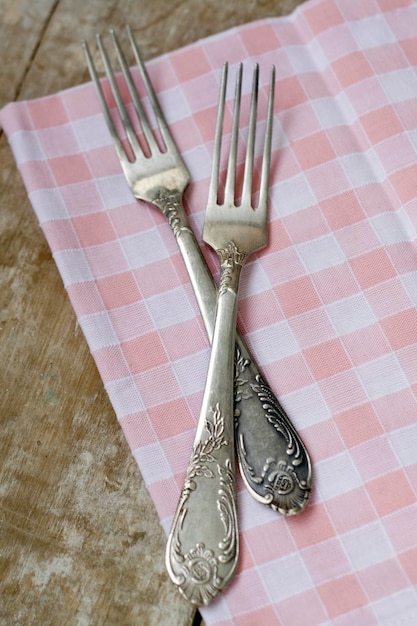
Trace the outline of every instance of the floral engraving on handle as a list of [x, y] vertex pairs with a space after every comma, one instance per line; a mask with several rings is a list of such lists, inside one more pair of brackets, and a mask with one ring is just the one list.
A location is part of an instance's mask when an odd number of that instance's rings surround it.
[[216, 251], [220, 259], [221, 272], [219, 288], [219, 296], [224, 295], [228, 288], [232, 288], [237, 294], [240, 270], [247, 256], [247, 253], [240, 251], [237, 247], [234, 242], [230, 242], [225, 249], [217, 249]]
[[239, 402], [247, 401], [255, 394], [262, 405], [265, 418], [284, 439], [286, 443], [285, 454], [285, 459], [268, 456], [258, 472], [249, 461], [243, 432], [238, 432], [237, 442], [240, 460], [245, 478], [249, 478], [252, 485], [260, 487], [256, 491], [260, 496], [262, 486], [262, 502], [270, 504], [273, 509], [287, 515], [292, 515], [304, 508], [311, 489], [309, 471], [306, 480], [299, 477], [297, 470], [306, 460], [303, 455], [303, 451], [296, 433], [287, 419], [270, 388], [260, 374], [256, 374], [256, 383], [251, 383], [245, 376], [245, 371], [250, 364], [250, 360], [246, 358], [237, 350], [235, 365], [235, 411], [236, 427], [238, 431], [239, 407]]
[[162, 212], [167, 219], [175, 238], [177, 239], [184, 228], [188, 228], [188, 224], [185, 220], [185, 215], [182, 203], [182, 194], [177, 191], [170, 191], [165, 188], [159, 188], [156, 196], [153, 201], [153, 202]]
[[[189, 601], [199, 606], [208, 604], [224, 586], [224, 582], [219, 570], [222, 564], [226, 564], [236, 558], [238, 537], [235, 516], [235, 504], [236, 498], [233, 469], [229, 458], [222, 467], [213, 454], [229, 442], [224, 436], [224, 418], [217, 403], [213, 413], [213, 422], [207, 419], [205, 425], [208, 434], [206, 439], [197, 443], [194, 448], [181, 495], [179, 507], [179, 522], [176, 526], [176, 531], [172, 538], [172, 563], [176, 579], [176, 584]], [[223, 537], [217, 544], [218, 551], [208, 547], [202, 542], [198, 542], [184, 554], [180, 536], [184, 520], [187, 514], [187, 503], [192, 493], [198, 489], [198, 482], [194, 478], [199, 477], [210, 479], [216, 478], [216, 471], [219, 478], [219, 485], [217, 493], [217, 510], [224, 529]]]

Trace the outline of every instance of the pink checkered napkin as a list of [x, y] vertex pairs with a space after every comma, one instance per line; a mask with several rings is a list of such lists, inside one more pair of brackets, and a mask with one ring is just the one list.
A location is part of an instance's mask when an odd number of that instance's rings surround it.
[[[207, 625], [266, 626], [388, 626], [417, 623], [417, 309], [417, 1], [407, 0], [309, 0], [288, 18], [270, 19], [242, 26], [152, 61], [148, 68], [193, 180], [185, 198], [193, 227], [200, 238], [206, 201], [220, 68], [224, 61], [260, 61], [263, 87], [272, 61], [277, 69], [276, 106], [269, 246], [251, 261], [243, 274], [240, 305], [240, 326], [264, 373], [308, 446], [314, 463], [315, 485], [310, 506], [299, 517], [286, 519], [252, 500], [240, 484], [241, 569], [225, 594], [202, 612]], [[189, 456], [205, 380], [209, 348], [192, 290], [169, 226], [157, 210], [134, 200], [123, 177], [91, 83], [41, 99], [8, 105], [0, 114], [21, 174], [116, 413], [166, 530], [170, 527]], [[204, 246], [213, 269], [218, 265]]]

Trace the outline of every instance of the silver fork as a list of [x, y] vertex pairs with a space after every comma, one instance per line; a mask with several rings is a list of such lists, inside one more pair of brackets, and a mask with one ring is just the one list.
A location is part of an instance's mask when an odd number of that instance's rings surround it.
[[[185, 263], [210, 341], [213, 335], [217, 295], [215, 284], [191, 228], [183, 206], [183, 193], [189, 182], [190, 176], [172, 137], [131, 31], [127, 26], [128, 38], [165, 147], [160, 148], [144, 111], [126, 59], [114, 31], [111, 34], [123, 77], [127, 84], [147, 146], [146, 155], [136, 135], [122, 98], [107, 52], [101, 37], [97, 34], [97, 43], [116, 104], [134, 159], [128, 157], [116, 129], [87, 43], [83, 42], [88, 67], [98, 95], [106, 122], [127, 181], [136, 198], [151, 203], [160, 209], [169, 222]], [[298, 513], [305, 507], [311, 487], [312, 475], [309, 454], [297, 432], [264, 378], [241, 336], [237, 332], [235, 359], [235, 395], [236, 441], [241, 474], [250, 494], [257, 500], [286, 515]]]
[[204, 239], [219, 255], [221, 269], [212, 347], [204, 396], [193, 451], [167, 545], [167, 566], [172, 579], [187, 598], [196, 605], [207, 604], [227, 585], [237, 569], [239, 548], [235, 481], [234, 405], [234, 355], [238, 289], [241, 270], [247, 257], [267, 244], [267, 207], [272, 130], [275, 70], [272, 66], [269, 91], [268, 106], [258, 207], [252, 209], [252, 178], [254, 163], [254, 148], [258, 92], [258, 65], [254, 68], [247, 147], [240, 204], [236, 204], [236, 169], [242, 78], [242, 64], [238, 66], [228, 166], [223, 200], [219, 200], [219, 172], [228, 67], [225, 63], [222, 75], [214, 148], [212, 173], [203, 234]]

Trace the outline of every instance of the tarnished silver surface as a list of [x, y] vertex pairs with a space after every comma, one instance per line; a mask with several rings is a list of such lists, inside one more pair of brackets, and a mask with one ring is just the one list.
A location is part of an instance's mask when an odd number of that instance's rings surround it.
[[[122, 71], [128, 86], [147, 144], [150, 156], [145, 156], [128, 116], [115, 80], [110, 61], [100, 35], [97, 41], [124, 128], [134, 155], [134, 160], [129, 160], [116, 130], [101, 87], [88, 45], [84, 42], [84, 49], [91, 76], [95, 84], [105, 118], [126, 178], [135, 196], [158, 207], [167, 218], [183, 257], [210, 340], [213, 334], [217, 295], [216, 287], [196, 239], [190, 227], [182, 202], [183, 193], [189, 182], [190, 177], [171, 135], [129, 27], [128, 34], [136, 62], [140, 71], [144, 85], [154, 111], [167, 150], [161, 151], [154, 137], [143, 109], [127, 63], [115, 34], [111, 33]], [[291, 422], [261, 374], [241, 336], [236, 334], [236, 351], [235, 404], [238, 460], [247, 489], [255, 498], [283, 514], [293, 514], [302, 510], [306, 504], [312, 481], [311, 466], [308, 452]]]

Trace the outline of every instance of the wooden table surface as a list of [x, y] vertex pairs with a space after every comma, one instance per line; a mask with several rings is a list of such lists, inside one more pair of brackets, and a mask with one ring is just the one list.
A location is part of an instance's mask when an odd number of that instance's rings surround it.
[[[0, 625], [114, 626], [188, 625], [199, 618], [170, 582], [164, 567], [165, 538], [154, 508], [120, 428], [75, 317], [49, 249], [32, 210], [5, 136], [0, 132], [0, 169], [1, 191], [0, 230]], [[0, 0], [0, 107], [11, 101], [43, 96], [89, 80], [80, 42], [108, 29], [130, 24], [139, 42], [145, 60], [233, 26], [260, 18], [288, 13], [302, 0], [35, 0]]]

